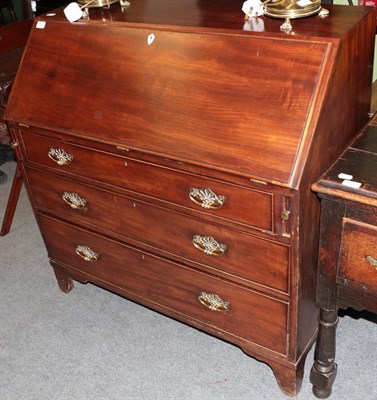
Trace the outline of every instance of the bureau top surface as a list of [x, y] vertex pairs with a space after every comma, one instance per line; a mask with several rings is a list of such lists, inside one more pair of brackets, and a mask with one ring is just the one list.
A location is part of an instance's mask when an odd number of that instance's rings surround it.
[[348, 200], [370, 205], [377, 207], [377, 114], [371, 121], [361, 132], [356, 139], [344, 152], [332, 166], [320, 179], [312, 188], [317, 192]]
[[[130, 25], [134, 24], [147, 26], [174, 27], [179, 30], [191, 30], [204, 29], [220, 31], [248, 32], [285, 35], [280, 29], [282, 23], [281, 19], [267, 17], [253, 18], [246, 22], [241, 8], [244, 1], [236, 0], [186, 0], [131, 0], [129, 7], [123, 8], [118, 4], [114, 4], [109, 8], [90, 8], [88, 21], [81, 19], [73, 24], [95, 24]], [[289, 34], [296, 36], [300, 35], [331, 38], [338, 38], [345, 34], [350, 28], [368, 12], [364, 6], [353, 9], [348, 6], [329, 6], [324, 6], [331, 11], [328, 18], [313, 17], [293, 20], [293, 31]], [[62, 8], [57, 10], [52, 14], [44, 15], [38, 18], [45, 21], [54, 20], [67, 23]]]
[[279, 30], [282, 21], [269, 18], [261, 19], [266, 28], [264, 32], [251, 32], [246, 28], [240, 2], [225, 0], [219, 2], [183, 0], [157, 1], [134, 0], [123, 13], [118, 3], [108, 9], [90, 9], [90, 19], [70, 24], [59, 9], [53, 17], [43, 16], [34, 24], [7, 106], [6, 117], [10, 121], [102, 141], [119, 146], [186, 162], [197, 164], [292, 187], [303, 168], [317, 160], [306, 160], [314, 135], [325, 136], [325, 130], [317, 132], [318, 118], [330, 91], [345, 91], [339, 86], [332, 85], [330, 79], [336, 75], [337, 64], [346, 62], [335, 54], [341, 40], [360, 40], [362, 29], [353, 29], [372, 15], [366, 8], [333, 6], [328, 18], [312, 17], [294, 21], [295, 29], [289, 36]]

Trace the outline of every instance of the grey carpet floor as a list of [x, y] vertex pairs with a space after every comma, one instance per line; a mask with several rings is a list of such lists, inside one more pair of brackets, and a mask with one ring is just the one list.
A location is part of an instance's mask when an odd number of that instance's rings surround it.
[[[0, 239], [0, 400], [209, 400], [286, 400], [290, 398], [281, 393], [271, 370], [267, 365], [247, 356], [238, 348], [90, 284], [84, 285], [76, 283], [74, 288], [67, 296], [59, 291], [24, 188], [9, 235]], [[348, 314], [341, 317], [337, 333], [337, 360], [339, 369], [331, 400], [377, 400], [377, 317], [373, 314]], [[308, 355], [302, 388], [297, 398], [301, 400], [314, 399], [308, 377], [313, 358], [313, 348]], [[10, 186], [11, 178], [0, 186], [0, 218], [2, 218]], [[16, 163], [7, 163], [0, 168], [11, 177]]]

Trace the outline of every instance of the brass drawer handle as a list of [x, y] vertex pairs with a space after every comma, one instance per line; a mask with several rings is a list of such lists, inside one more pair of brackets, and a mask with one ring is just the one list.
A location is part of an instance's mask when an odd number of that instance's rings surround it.
[[222, 195], [216, 195], [211, 189], [207, 188], [203, 188], [199, 189], [195, 188], [191, 188], [189, 194], [189, 198], [196, 204], [206, 209], [211, 209], [215, 210], [219, 209], [223, 207], [225, 203], [226, 197]]
[[209, 294], [205, 292], [200, 292], [198, 298], [198, 299], [202, 305], [213, 311], [223, 312], [227, 311], [231, 308], [231, 304], [228, 302], [223, 300], [216, 294]]
[[100, 255], [89, 247], [84, 245], [77, 245], [75, 250], [78, 255], [86, 261], [90, 262], [94, 262], [98, 260], [100, 256]]
[[371, 266], [377, 270], [377, 259], [369, 255], [365, 257], [367, 261]]
[[212, 256], [223, 256], [227, 250], [227, 246], [224, 244], [218, 242], [212, 237], [196, 235], [194, 235], [192, 241], [193, 245], [198, 249], [200, 250], [206, 254]]
[[80, 210], [85, 208], [87, 204], [87, 201], [83, 198], [80, 197], [77, 193], [71, 192], [64, 192], [62, 196], [62, 199], [73, 209], [78, 209]]
[[68, 153], [63, 149], [59, 148], [50, 148], [48, 152], [48, 157], [58, 164], [59, 165], [69, 165], [74, 159], [73, 155], [72, 155]]

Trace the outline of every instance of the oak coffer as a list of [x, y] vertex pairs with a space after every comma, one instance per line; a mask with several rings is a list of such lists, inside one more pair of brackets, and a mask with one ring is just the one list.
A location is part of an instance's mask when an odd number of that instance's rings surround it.
[[293, 20], [293, 30], [288, 34], [279, 29], [283, 21], [267, 17], [245, 20], [240, 1], [182, 0], [133, 0], [127, 9], [115, 3], [108, 9], [90, 9], [89, 17], [69, 24], [61, 9], [35, 20], [8, 103], [6, 114], [17, 155], [44, 241], [61, 290], [68, 293], [74, 280], [91, 282], [241, 347], [248, 354], [271, 365], [282, 391], [295, 396], [302, 381], [305, 357], [316, 336], [318, 312], [314, 300], [318, 243], [319, 201], [309, 188], [369, 119], [375, 26], [375, 13], [362, 7], [330, 6], [328, 18], [317, 16]]

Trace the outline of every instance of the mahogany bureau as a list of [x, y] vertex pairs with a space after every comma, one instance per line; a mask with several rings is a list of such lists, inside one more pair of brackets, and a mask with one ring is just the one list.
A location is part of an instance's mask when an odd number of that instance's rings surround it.
[[255, 20], [245, 21], [239, 1], [224, 0], [215, 4], [209, 0], [134, 0], [127, 10], [114, 3], [110, 9], [91, 9], [89, 19], [69, 24], [60, 8], [54, 16], [41, 16], [35, 21], [13, 88], [6, 113], [18, 157], [44, 241], [61, 290], [68, 293], [74, 280], [91, 282], [241, 347], [246, 353], [270, 365], [283, 392], [293, 396], [299, 391], [306, 355], [316, 337], [318, 310], [314, 302], [319, 224], [319, 199], [309, 188], [368, 119], [376, 17], [371, 9], [331, 6], [329, 18], [313, 17], [295, 21], [291, 35], [280, 31], [281, 20], [259, 18], [257, 32], [252, 31]]
[[313, 189], [320, 196], [322, 205], [318, 275], [316, 294], [317, 302], [320, 307], [320, 325], [315, 354], [315, 359], [311, 372], [311, 379], [314, 394], [320, 398], [326, 398], [330, 396], [337, 369], [335, 361], [335, 333], [338, 320], [338, 309], [351, 307], [358, 310], [364, 309], [377, 313], [377, 115], [371, 121], [332, 167], [313, 185]]

